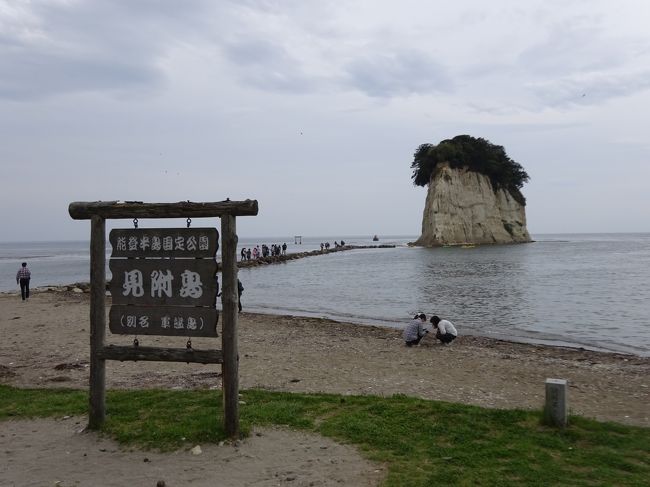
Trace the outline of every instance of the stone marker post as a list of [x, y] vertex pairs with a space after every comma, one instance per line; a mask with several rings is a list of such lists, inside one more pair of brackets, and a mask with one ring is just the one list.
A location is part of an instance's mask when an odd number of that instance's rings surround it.
[[546, 424], [554, 426], [566, 427], [568, 423], [568, 385], [567, 380], [548, 378], [545, 383], [545, 396], [544, 419]]

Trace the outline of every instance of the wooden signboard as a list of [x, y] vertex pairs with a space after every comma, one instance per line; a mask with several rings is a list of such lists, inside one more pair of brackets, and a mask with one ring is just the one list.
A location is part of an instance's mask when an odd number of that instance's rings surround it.
[[116, 334], [185, 336], [217, 336], [216, 326], [218, 319], [218, 313], [215, 307], [217, 295], [216, 277], [217, 265], [215, 258], [218, 247], [218, 231], [214, 228], [171, 228], [135, 229], [115, 229], [110, 232], [109, 239], [113, 248], [109, 265], [112, 275], [110, 287], [113, 305], [109, 314], [109, 329]]
[[111, 259], [109, 265], [112, 276], [110, 288], [113, 304], [156, 306], [214, 306], [216, 302], [216, 278], [217, 264], [215, 260], [209, 259]]
[[111, 332], [117, 334], [150, 335], [184, 336], [191, 337], [218, 337], [217, 331], [218, 313], [216, 309], [203, 307], [174, 307], [156, 308], [141, 306], [133, 306], [113, 305], [110, 310], [109, 317], [109, 327]]

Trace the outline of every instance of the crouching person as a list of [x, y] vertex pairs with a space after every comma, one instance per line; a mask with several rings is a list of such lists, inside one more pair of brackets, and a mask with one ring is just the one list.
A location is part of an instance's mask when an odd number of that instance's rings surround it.
[[432, 316], [430, 320], [431, 323], [436, 330], [436, 338], [446, 345], [452, 342], [457, 336], [457, 331], [453, 324], [450, 321], [442, 319], [442, 320], [437, 316]]
[[429, 330], [425, 329], [424, 325], [426, 322], [426, 315], [421, 313], [422, 314], [415, 315], [412, 321], [408, 324], [404, 330], [403, 334], [403, 338], [405, 342], [406, 346], [411, 347], [419, 344], [421, 340], [426, 334]]

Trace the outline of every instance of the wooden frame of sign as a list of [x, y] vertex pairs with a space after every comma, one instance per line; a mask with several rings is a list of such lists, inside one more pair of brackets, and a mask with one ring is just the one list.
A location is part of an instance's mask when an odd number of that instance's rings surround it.
[[[141, 202], [74, 202], [69, 205], [69, 213], [72, 219], [91, 219], [90, 260], [90, 368], [89, 429], [99, 429], [105, 421], [105, 360], [170, 361], [222, 365], [224, 428], [227, 435], [234, 438], [239, 436], [239, 401], [237, 317], [238, 313], [236, 216], [255, 216], [258, 212], [257, 200], [233, 201], [227, 200], [220, 202], [145, 203]], [[106, 274], [106, 219], [169, 218], [201, 218], [219, 217], [221, 221], [222, 263], [222, 350], [195, 350], [191, 348], [176, 349], [153, 347], [106, 345]], [[215, 273], [216, 269], [215, 255], [218, 248], [218, 232], [213, 228], [160, 228], [156, 229], [114, 229], [109, 237], [113, 248], [110, 265], [112, 273], [111, 290], [113, 305], [109, 314], [110, 332], [122, 334], [183, 336], [217, 336], [216, 329], [218, 314], [214, 306], [216, 299]]]

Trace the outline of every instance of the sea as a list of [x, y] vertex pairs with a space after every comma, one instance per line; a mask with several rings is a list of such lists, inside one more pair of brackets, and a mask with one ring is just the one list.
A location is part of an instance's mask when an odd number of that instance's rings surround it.
[[[387, 244], [395, 248], [358, 249], [289, 261], [285, 263], [240, 269], [239, 277], [245, 288], [242, 297], [244, 309], [251, 312], [321, 317], [364, 325], [374, 325], [401, 328], [417, 313], [434, 314], [452, 321], [460, 333], [517, 341], [575, 347], [650, 356], [650, 233], [627, 234], [533, 234], [534, 243], [494, 246], [423, 248], [408, 246], [417, 236], [378, 236], [379, 242], [373, 242], [371, 236], [240, 238], [238, 252], [243, 247], [287, 243], [289, 253], [320, 249], [320, 243], [340, 241], [353, 245]], [[60, 242], [0, 242], [0, 292], [16, 292], [15, 276], [21, 262], [26, 261], [32, 273], [32, 287], [89, 282], [89, 241]], [[107, 242], [107, 260], [111, 249]]]

